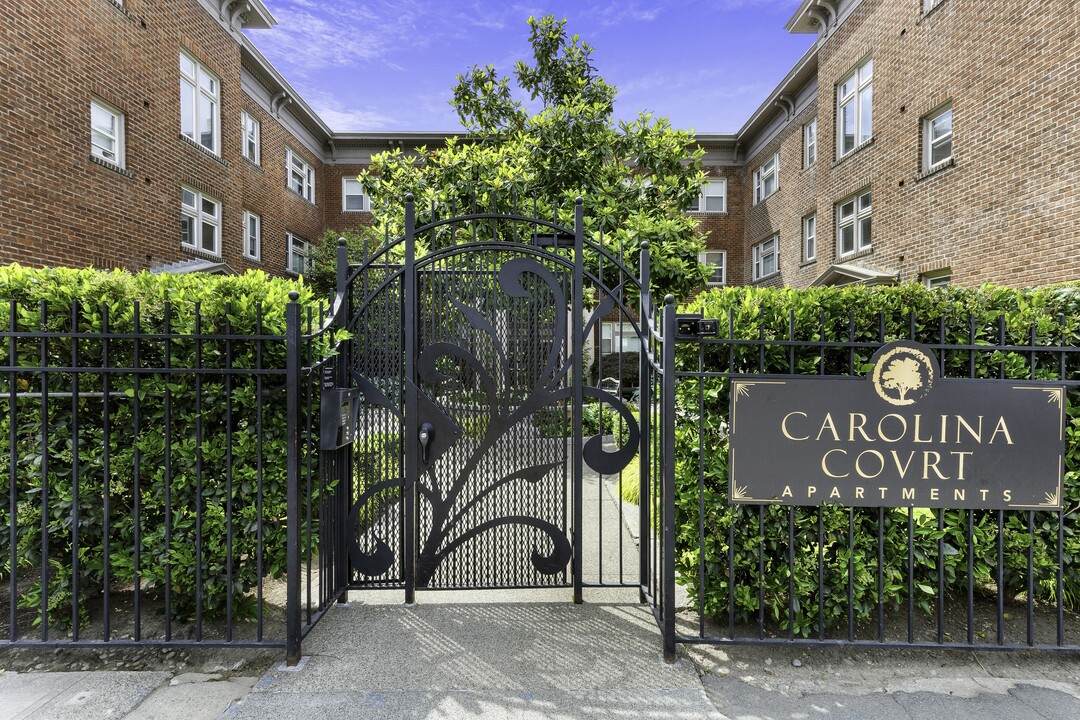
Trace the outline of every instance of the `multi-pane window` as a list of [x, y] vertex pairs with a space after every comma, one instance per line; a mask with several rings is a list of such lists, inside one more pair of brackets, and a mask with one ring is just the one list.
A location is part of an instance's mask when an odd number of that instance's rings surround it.
[[871, 191], [864, 191], [836, 205], [837, 239], [837, 253], [840, 257], [867, 249], [871, 246]]
[[926, 117], [923, 129], [924, 163], [924, 169], [928, 170], [951, 159], [952, 155], [952, 109], [950, 105]]
[[778, 272], [778, 260], [779, 240], [778, 233], [764, 241], [753, 246], [752, 251], [753, 266], [752, 275], [754, 281], [765, 278]]
[[286, 148], [287, 179], [288, 187], [310, 202], [314, 203], [314, 169], [296, 153], [290, 149]]
[[214, 154], [220, 154], [219, 141], [219, 113], [220, 85], [217, 77], [208, 71], [201, 63], [182, 51], [180, 55], [181, 86], [181, 133]]
[[698, 258], [701, 263], [707, 265], [710, 271], [710, 275], [706, 283], [711, 286], [717, 286], [724, 285], [726, 281], [726, 252], [709, 250], [699, 253]]
[[255, 164], [259, 166], [261, 153], [260, 144], [260, 123], [246, 112], [241, 113], [242, 135], [242, 153], [245, 158]]
[[347, 177], [343, 179], [343, 204], [342, 209], [346, 212], [370, 211], [370, 204], [369, 199], [364, 192], [363, 185], [358, 179]]
[[951, 271], [945, 270], [921, 276], [926, 288], [932, 289], [947, 288], [951, 283]]
[[817, 135], [817, 122], [816, 118], [803, 126], [804, 152], [803, 164], [804, 168], [810, 168], [816, 161], [817, 149], [816, 151]]
[[292, 273], [299, 274], [306, 272], [310, 266], [310, 244], [305, 240], [291, 233], [287, 233], [287, 271]]
[[90, 104], [91, 136], [91, 154], [116, 166], [123, 167], [124, 161], [123, 134], [123, 114], [112, 106], [97, 99], [93, 99]]
[[802, 218], [802, 234], [803, 256], [803, 261], [809, 261], [816, 258], [816, 214], [812, 214]]
[[245, 257], [256, 261], [260, 259], [261, 255], [261, 216], [250, 211], [244, 210], [244, 228], [243, 232], [244, 244], [243, 253]]
[[843, 157], [872, 137], [873, 60], [869, 59], [849, 75], [837, 88], [837, 157]]
[[221, 221], [221, 206], [219, 201], [191, 188], [181, 187], [182, 206], [181, 211], [181, 244], [186, 247], [215, 255], [220, 255]]
[[708, 181], [702, 185], [700, 195], [691, 203], [690, 212], [722, 213], [726, 212], [726, 179]]
[[[640, 340], [631, 323], [606, 321], [601, 324], [601, 353], [606, 354], [614, 352], [639, 352], [641, 348]], [[611, 370], [617, 374], [618, 370], [617, 362]], [[604, 373], [609, 372], [605, 366]]]
[[754, 173], [754, 204], [759, 203], [775, 193], [778, 188], [779, 166], [780, 153], [776, 153], [774, 156], [760, 166]]

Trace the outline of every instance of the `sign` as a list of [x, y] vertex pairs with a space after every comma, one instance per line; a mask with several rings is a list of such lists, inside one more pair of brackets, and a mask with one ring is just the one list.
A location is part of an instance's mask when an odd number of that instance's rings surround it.
[[845, 506], [1060, 510], [1064, 461], [1065, 387], [1027, 381], [941, 379], [932, 349], [903, 340], [882, 347], [874, 356], [874, 371], [865, 377], [803, 376], [732, 380], [729, 467], [729, 498], [731, 503], [809, 505], [832, 503]]

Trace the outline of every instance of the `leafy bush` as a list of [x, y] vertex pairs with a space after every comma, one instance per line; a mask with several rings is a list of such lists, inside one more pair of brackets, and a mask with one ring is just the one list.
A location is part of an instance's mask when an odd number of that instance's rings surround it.
[[[0, 437], [15, 439], [0, 445], [0, 456], [11, 469], [16, 510], [16, 568], [12, 568], [8, 532], [0, 533], [0, 581], [14, 571], [36, 582], [21, 586], [18, 602], [23, 608], [41, 608], [41, 556], [47, 552], [50, 623], [72, 622], [73, 589], [77, 587], [81, 609], [108, 584], [113, 591], [139, 585], [149, 596], [170, 593], [173, 617], [186, 620], [197, 613], [251, 616], [257, 611], [249, 592], [264, 576], [282, 576], [286, 566], [286, 394], [284, 374], [255, 375], [256, 367], [283, 370], [286, 360], [284, 341], [254, 339], [257, 334], [283, 336], [289, 291], [299, 291], [302, 305], [315, 302], [309, 287], [254, 271], [240, 276], [158, 275], [10, 266], [0, 268], [0, 295], [14, 313], [4, 326], [40, 335], [2, 343], [5, 362], [15, 366], [84, 367], [84, 371], [13, 372], [0, 379]], [[99, 368], [172, 368], [172, 372], [100, 372]], [[231, 335], [231, 340], [194, 340], [195, 331]], [[0, 506], [0, 526], [9, 526], [9, 502]], [[197, 366], [222, 372], [183, 372]], [[135, 330], [156, 336], [134, 340]], [[43, 388], [51, 393], [46, 404], [40, 399]], [[114, 336], [107, 341], [98, 334], [107, 329]], [[84, 334], [73, 343], [70, 331]]]
[[640, 356], [638, 352], [630, 351], [626, 352], [616, 352], [600, 355], [592, 361], [589, 372], [590, 381], [597, 386], [602, 379], [600, 373], [602, 368], [603, 377], [621, 379], [623, 388], [633, 388], [639, 386]]
[[[687, 377], [678, 380], [676, 440], [676, 564], [681, 582], [689, 586], [694, 603], [704, 584], [704, 612], [711, 617], [726, 614], [731, 591], [738, 621], [757, 619], [760, 586], [766, 619], [802, 635], [847, 621], [848, 566], [852, 567], [853, 610], [857, 621], [873, 615], [879, 601], [891, 608], [906, 602], [908, 574], [914, 574], [915, 605], [928, 611], [937, 601], [938, 541], [942, 541], [946, 591], [964, 591], [970, 552], [977, 585], [988, 588], [997, 581], [997, 512], [972, 511], [973, 540], [969, 549], [966, 537], [968, 514], [954, 510], [917, 510], [885, 509], [880, 518], [884, 550], [882, 593], [877, 589], [879, 516], [877, 509], [856, 509], [853, 514], [852, 554], [849, 550], [849, 516], [846, 507], [794, 508], [794, 545], [788, 542], [788, 507], [766, 506], [760, 519], [758, 506], [728, 506], [726, 425], [729, 411], [729, 380], [722, 377], [699, 379]], [[794, 338], [806, 341], [867, 343], [862, 348], [713, 345], [704, 347], [704, 370], [727, 373], [863, 374], [879, 344], [898, 339], [966, 345], [1076, 345], [1080, 337], [1080, 284], [1023, 290], [998, 288], [927, 290], [921, 286], [818, 288], [806, 290], [745, 288], [716, 289], [698, 296], [685, 310], [721, 319], [722, 329], [730, 322], [735, 340]], [[942, 356], [943, 376], [1080, 380], [1077, 357], [1051, 353], [949, 350]], [[1069, 518], [1080, 505], [1080, 391], [1070, 387], [1067, 406], [1063, 599], [1075, 609], [1080, 598], [1080, 570], [1070, 561], [1080, 553], [1080, 536]], [[1050, 601], [1056, 598], [1057, 513], [1038, 512], [1034, 514], [1033, 568], [1035, 589]], [[1003, 536], [1006, 598], [1024, 591], [1028, 582], [1027, 555], [1030, 540], [1026, 513], [1006, 512]], [[679, 370], [698, 370], [698, 346], [686, 345], [678, 351]], [[735, 589], [729, 588], [728, 533], [733, 532]], [[907, 570], [909, 520], [914, 530], [914, 570]], [[705, 536], [701, 544], [698, 537], [699, 499], [703, 499]], [[824, 594], [819, 598], [817, 562], [824, 562]], [[704, 496], [699, 498], [699, 462], [703, 468]], [[699, 577], [699, 556], [704, 552], [705, 577]], [[704, 396], [704, 415], [697, 417], [700, 396]], [[793, 623], [789, 621], [789, 602], [794, 606]], [[789, 577], [789, 553], [795, 567]], [[819, 543], [819, 516], [824, 543]]]

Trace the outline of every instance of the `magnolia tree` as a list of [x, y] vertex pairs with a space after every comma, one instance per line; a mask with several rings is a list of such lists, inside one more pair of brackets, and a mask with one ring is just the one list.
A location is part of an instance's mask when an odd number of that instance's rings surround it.
[[[469, 135], [449, 138], [444, 147], [404, 152], [399, 149], [377, 154], [361, 179], [372, 201], [377, 235], [400, 236], [404, 230], [404, 199], [407, 193], [415, 197], [418, 224], [472, 210], [507, 212], [515, 209], [572, 227], [575, 198], [584, 198], [584, 224], [589, 238], [623, 257], [635, 273], [641, 242], [650, 242], [653, 291], [684, 297], [704, 284], [708, 270], [697, 260], [702, 243], [694, 222], [685, 212], [699, 192], [704, 176], [700, 151], [690, 132], [673, 129], [666, 119], [642, 112], [633, 122], [616, 122], [612, 113], [617, 90], [598, 75], [591, 63], [592, 47], [575, 35], [567, 35], [564, 20], [529, 18], [533, 63], [518, 61], [512, 77], [538, 110], [532, 113], [515, 95], [510, 80], [488, 65], [458, 76], [452, 103]], [[478, 223], [476, 238], [513, 239], [507, 228]], [[425, 247], [437, 247], [475, 237], [446, 233], [425, 238]], [[586, 264], [595, 271], [598, 260], [594, 253], [586, 257]]]

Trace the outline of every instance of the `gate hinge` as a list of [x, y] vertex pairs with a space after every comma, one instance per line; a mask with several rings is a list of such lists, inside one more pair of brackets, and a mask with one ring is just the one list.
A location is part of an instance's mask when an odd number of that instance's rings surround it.
[[676, 316], [677, 326], [676, 340], [689, 340], [707, 337], [716, 337], [719, 333], [719, 320], [711, 318], [704, 318], [698, 314], [681, 314]]

